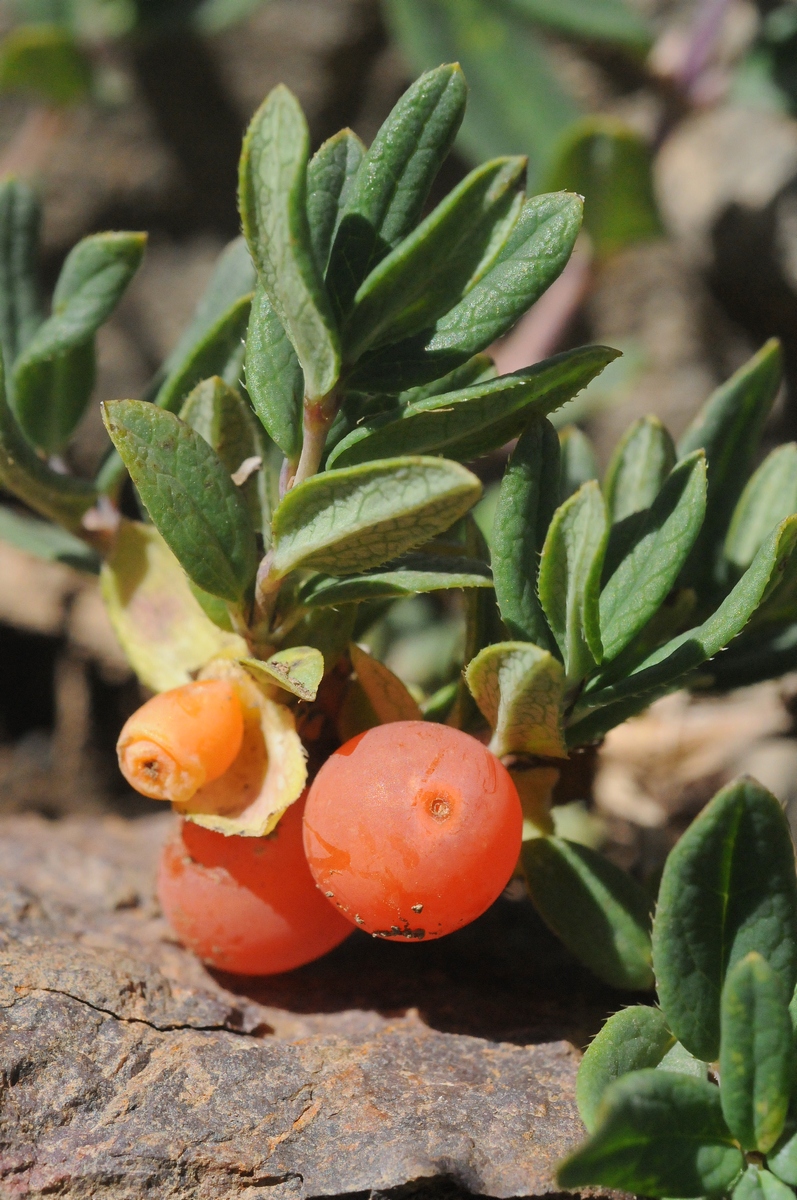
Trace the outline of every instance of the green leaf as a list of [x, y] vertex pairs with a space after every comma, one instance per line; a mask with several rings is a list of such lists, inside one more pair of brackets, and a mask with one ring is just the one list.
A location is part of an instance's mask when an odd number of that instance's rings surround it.
[[577, 1072], [576, 1098], [580, 1115], [590, 1134], [597, 1128], [600, 1103], [608, 1087], [618, 1079], [633, 1071], [658, 1066], [668, 1052], [677, 1044], [660, 1009], [646, 1005], [635, 1005], [619, 1011], [609, 1018], [587, 1049]]
[[410, 457], [386, 460], [315, 476], [290, 490], [273, 514], [273, 576], [279, 578], [297, 568], [334, 572], [340, 575], [355, 574], [377, 567], [445, 531], [479, 499], [482, 487], [474, 475], [457, 464], [441, 459]]
[[734, 511], [725, 541], [724, 556], [733, 568], [742, 571], [749, 566], [764, 539], [779, 522], [797, 511], [797, 443], [792, 442], [778, 447], [770, 453], [748, 482]]
[[786, 819], [776, 798], [754, 780], [742, 779], [721, 790], [688, 829], [667, 858], [661, 883], [653, 935], [654, 961], [660, 1002], [673, 1032], [689, 1051], [704, 1061], [715, 1061], [720, 1051], [720, 999], [726, 973], [753, 949], [766, 958], [790, 996], [797, 979], [797, 885], [792, 844]]
[[669, 1072], [649, 1069], [634, 1072], [615, 1082], [606, 1092], [596, 1133], [560, 1166], [557, 1176], [560, 1186], [576, 1189], [591, 1184], [656, 1197], [698, 1197], [725, 1193], [743, 1169], [744, 1159], [723, 1122], [718, 1088], [708, 1082]]
[[439, 558], [424, 554], [406, 556], [387, 568], [347, 578], [324, 575], [314, 575], [300, 591], [299, 602], [309, 607], [322, 607], [369, 600], [396, 598], [447, 589], [490, 588], [492, 583], [489, 567], [480, 561], [461, 557]]
[[67, 256], [54, 291], [52, 315], [38, 329], [15, 364], [12, 383], [13, 406], [20, 425], [32, 443], [51, 454], [62, 449], [83, 414], [94, 384], [94, 334], [112, 312], [141, 262], [147, 235], [135, 233], [94, 234], [82, 240]]
[[722, 654], [716, 657], [700, 671], [700, 683], [725, 691], [778, 677], [797, 668], [797, 623], [792, 623], [778, 631], [759, 629], [746, 632]]
[[350, 386], [365, 390], [389, 392], [426, 383], [454, 370], [508, 331], [559, 275], [568, 261], [581, 225], [583, 201], [567, 192], [536, 196], [526, 201], [510, 235], [492, 266], [461, 300], [428, 331], [366, 355], [349, 376]]
[[607, 533], [605, 506], [597, 482], [589, 481], [558, 508], [551, 522], [542, 553], [539, 574], [539, 596], [542, 607], [563, 658], [568, 685], [581, 679], [602, 659], [598, 604], [601, 571]]
[[381, 662], [360, 648], [353, 642], [350, 646], [350, 654], [353, 668], [369, 702], [380, 723], [408, 720], [422, 720], [423, 716], [417, 703], [401, 680]]
[[558, 838], [542, 837], [522, 843], [522, 859], [532, 899], [542, 918], [573, 954], [608, 985], [620, 988], [645, 989], [653, 987], [654, 979], [651, 965], [650, 922], [651, 901], [647, 894], [628, 874], [588, 847]]
[[[664, 694], [702, 663], [712, 658], [740, 633], [767, 594], [778, 581], [784, 566], [797, 543], [797, 518], [790, 518], [779, 525], [761, 547], [750, 567], [716, 611], [700, 625], [681, 634], [655, 651], [624, 679], [592, 691], [588, 689], [573, 713], [568, 738], [568, 745], [577, 745], [598, 738], [610, 728], [647, 706], [656, 696]], [[599, 708], [603, 711], [589, 715], [590, 711]]]
[[585, 483], [599, 478], [597, 462], [592, 444], [586, 435], [577, 426], [566, 426], [559, 432], [560, 456], [559, 503], [563, 503]]
[[0, 92], [19, 92], [32, 95], [41, 103], [58, 107], [71, 105], [86, 98], [90, 92], [92, 79], [91, 63], [71, 32], [59, 25], [30, 22], [19, 26], [6, 34], [0, 46]]
[[760, 954], [754, 951], [739, 960], [728, 972], [721, 995], [720, 1075], [722, 1108], [727, 1124], [744, 1149], [767, 1154], [779, 1139], [787, 1116], [794, 1064], [793, 1033], [788, 1007], [790, 994], [774, 970]]
[[465, 674], [468, 686], [481, 711], [495, 731], [489, 747], [498, 758], [508, 754], [530, 754], [548, 757], [567, 758], [567, 750], [562, 736], [561, 715], [564, 693], [564, 672], [560, 662], [547, 651], [527, 642], [504, 642], [485, 647], [468, 665]]
[[354, 178], [332, 247], [327, 280], [337, 313], [347, 313], [360, 285], [375, 265], [413, 229], [421, 214], [432, 183], [450, 149], [464, 113], [468, 88], [459, 65], [450, 63], [426, 72], [405, 92], [379, 130]]
[[245, 499], [222, 462], [203, 437], [172, 414], [143, 401], [127, 400], [107, 402], [103, 407], [105, 425], [153, 521], [190, 579], [205, 591], [236, 604], [243, 604], [258, 568], [256, 542]]
[[276, 652], [266, 660], [247, 658], [240, 659], [241, 664], [259, 683], [274, 684], [306, 701], [314, 701], [324, 673], [324, 659], [322, 653], [314, 647], [306, 646], [296, 646]]
[[302, 366], [308, 398], [323, 398], [337, 382], [340, 369], [339, 339], [326, 290], [314, 256], [306, 206], [309, 135], [305, 119], [297, 100], [284, 85], [275, 87], [255, 114], [244, 139], [239, 174], [239, 201], [244, 232], [261, 281]]
[[492, 546], [492, 564], [496, 596], [503, 621], [512, 638], [532, 642], [544, 648], [552, 648], [551, 635], [537, 595], [537, 580], [540, 555], [550, 523], [558, 503], [559, 479], [559, 439], [551, 423], [543, 419], [531, 423], [518, 441], [503, 476], [493, 525]]
[[96, 552], [88, 545], [59, 526], [39, 520], [5, 506], [0, 506], [0, 540], [44, 560], [64, 563], [77, 569], [94, 574], [99, 573], [100, 559]]
[[203, 379], [218, 375], [229, 385], [237, 385], [243, 363], [243, 339], [249, 320], [252, 296], [248, 294], [235, 300], [192, 346], [175, 366], [157, 392], [154, 404], [170, 412], [177, 412], [192, 389]]
[[676, 1042], [666, 1054], [658, 1065], [658, 1069], [671, 1071], [682, 1074], [687, 1074], [705, 1080], [708, 1075], [708, 1064], [690, 1054], [680, 1042]]
[[346, 651], [352, 636], [358, 609], [352, 605], [341, 610], [327, 609], [308, 609], [295, 624], [290, 624], [285, 633], [279, 636], [280, 648], [285, 649], [300, 646], [311, 645], [320, 650], [324, 658], [325, 672], [331, 671], [339, 662]]
[[186, 399], [180, 412], [180, 419], [201, 435], [214, 450], [230, 475], [234, 476], [246, 463], [255, 468], [256, 459], [260, 463], [240, 486], [255, 529], [270, 533], [271, 505], [268, 484], [267, 444], [259, 431], [251, 411], [239, 394], [219, 377], [213, 377], [198, 384]]
[[601, 592], [599, 604], [601, 637], [605, 661], [611, 661], [624, 649], [656, 613], [671, 590], [701, 528], [705, 512], [706, 496], [706, 464], [703, 452], [697, 451], [675, 467], [647, 512], [625, 520], [641, 517], [633, 546], [611, 575]]
[[588, 42], [605, 41], [643, 50], [649, 47], [652, 37], [652, 32], [646, 20], [623, 0], [533, 0], [507, 0], [508, 5], [522, 16]]
[[497, 372], [493, 360], [486, 354], [481, 353], [475, 355], [461, 366], [454, 369], [447, 374], [428, 383], [400, 392], [397, 398], [400, 405], [411, 404], [438, 395], [460, 390], [474, 384], [486, 382], [497, 378]]
[[537, 34], [526, 19], [485, 0], [389, 0], [386, 9], [394, 35], [416, 71], [437, 62], [456, 59], [461, 63], [470, 87], [470, 100], [458, 143], [470, 161], [480, 161], [498, 154], [527, 153], [531, 159], [530, 184], [535, 186], [548, 167], [560, 136], [579, 114], [575, 103], [561, 85]]
[[778, 1178], [793, 1186], [797, 1186], [797, 1120], [790, 1118], [779, 1141], [767, 1156], [767, 1162], [770, 1169]]
[[17, 358], [33, 336], [42, 321], [37, 276], [41, 207], [35, 191], [25, 182], [11, 177], [0, 183], [0, 345], [5, 363], [10, 370]]
[[[199, 302], [192, 318], [177, 343], [164, 362], [162, 386], [167, 396], [174, 389], [168, 385], [173, 376], [184, 376], [188, 363], [195, 358], [200, 347], [208, 341], [208, 337], [243, 298], [252, 296], [256, 283], [256, 272], [244, 238], [239, 237], [232, 240], [219, 255], [208, 285]], [[219, 374], [231, 383], [235, 381], [227, 378], [222, 364], [208, 370], [208, 375]], [[170, 407], [161, 401], [160, 406]]]
[[319, 271], [323, 274], [326, 269], [334, 235], [347, 204], [357, 172], [366, 150], [360, 138], [349, 129], [343, 129], [325, 142], [311, 159], [307, 169], [307, 212], [313, 250]]
[[708, 465], [708, 498], [705, 524], [686, 569], [686, 582], [707, 588], [712, 580], [732, 515], [749, 475], [765, 421], [773, 405], [782, 377], [782, 352], [778, 340], [772, 339], [710, 397], [678, 445], [679, 459], [698, 449], [704, 449]]
[[732, 1191], [733, 1200], [794, 1200], [794, 1192], [771, 1173], [755, 1164], [749, 1164], [741, 1178]]
[[0, 368], [0, 485], [42, 516], [56, 522], [72, 533], [80, 533], [82, 529], [82, 518], [98, 499], [97, 491], [89, 481], [55, 472], [38, 456], [23, 435], [7, 402], [4, 377]]
[[585, 226], [598, 257], [608, 256], [628, 245], [658, 236], [663, 232], [654, 197], [652, 173], [652, 155], [649, 146], [637, 133], [622, 122], [602, 114], [584, 118], [569, 129], [563, 137], [555, 163], [547, 182], [551, 190], [567, 189], [585, 197]]
[[675, 463], [676, 455], [671, 436], [657, 417], [647, 416], [634, 422], [619, 441], [606, 473], [603, 489], [611, 522], [616, 523], [651, 506]]
[[304, 393], [304, 376], [295, 352], [262, 285], [258, 286], [253, 298], [246, 339], [245, 372], [246, 387], [256, 413], [269, 435], [291, 462], [298, 461], [302, 440], [302, 409]]
[[444, 453], [446, 457], [467, 461], [498, 447], [519, 434], [532, 417], [546, 415], [574, 396], [616, 356], [617, 352], [605, 347], [593, 346], [565, 352], [513, 374], [406, 405], [398, 414], [390, 412], [366, 420], [334, 447], [327, 465], [349, 465], [399, 453]]
[[507, 217], [513, 225], [517, 212], [513, 202], [523, 186], [524, 158], [497, 158], [473, 170], [433, 211], [429, 216], [371, 271], [355, 295], [353, 307], [342, 333], [347, 362], [356, 362], [366, 350], [387, 342], [393, 343], [421, 332], [449, 311], [475, 283], [485, 256], [489, 254], [496, 231], [505, 243]]

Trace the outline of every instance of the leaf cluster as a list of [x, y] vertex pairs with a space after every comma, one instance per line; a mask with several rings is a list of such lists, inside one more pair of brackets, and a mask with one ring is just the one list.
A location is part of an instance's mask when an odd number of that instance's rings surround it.
[[753, 779], [740, 779], [718, 793], [671, 852], [665, 866], [653, 929], [653, 962], [658, 988], [658, 1006], [634, 1005], [612, 1016], [584, 1054], [576, 1085], [579, 1109], [591, 1137], [560, 1166], [559, 1181], [564, 1187], [604, 1186], [656, 1197], [734, 1196], [735, 1200], [788, 1200], [797, 1184], [797, 1083], [794, 1018], [797, 975], [797, 884], [792, 843], [786, 819], [776, 799]]

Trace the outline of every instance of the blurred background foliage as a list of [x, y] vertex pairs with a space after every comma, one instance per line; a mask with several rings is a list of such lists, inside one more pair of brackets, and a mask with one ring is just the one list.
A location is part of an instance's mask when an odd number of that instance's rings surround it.
[[[42, 280], [50, 288], [70, 247], [85, 234], [112, 228], [146, 229], [151, 239], [143, 267], [99, 338], [96, 395], [64, 464], [79, 474], [92, 474], [107, 449], [98, 400], [140, 394], [186, 324], [222, 247], [238, 230], [234, 184], [241, 137], [250, 115], [271, 86], [285, 81], [308, 112], [314, 147], [346, 123], [368, 142], [410, 79], [426, 66], [459, 59], [471, 88], [468, 115], [429, 203], [435, 203], [475, 162], [504, 153], [529, 155], [529, 191], [571, 188], [586, 196], [585, 233], [565, 274], [494, 352], [502, 372], [589, 340], [615, 345], [624, 355], [562, 414], [569, 459], [585, 479], [606, 462], [620, 432], [637, 416], [658, 412], [677, 437], [711, 390], [774, 333], [784, 342], [787, 381], [766, 433], [764, 450], [797, 435], [797, 0], [0, 0], [0, 174], [29, 178], [43, 195]], [[0, 809], [102, 809], [119, 786], [112, 751], [118, 728], [140, 696], [108, 629], [94, 582], [63, 561], [39, 562], [3, 540], [0, 532]], [[660, 843], [729, 776], [748, 768], [797, 810], [797, 748], [788, 685], [744, 703], [669, 700], [670, 708], [608, 741], [596, 786], [598, 820], [608, 822], [613, 852], [626, 865]], [[409, 684], [429, 689], [462, 653], [462, 614], [422, 597], [401, 603], [370, 637], [375, 649]], [[489, 536], [501, 455], [477, 464], [488, 488], [476, 519]]]

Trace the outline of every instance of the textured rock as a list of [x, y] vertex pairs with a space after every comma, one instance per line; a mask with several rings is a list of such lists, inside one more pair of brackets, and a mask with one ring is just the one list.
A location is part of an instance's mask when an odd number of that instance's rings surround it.
[[468, 931], [435, 945], [403, 947], [354, 936], [328, 958], [285, 976], [259, 980], [213, 977], [173, 942], [151, 896], [152, 867], [169, 821], [157, 816], [133, 822], [8, 818], [0, 829], [0, 1196], [111, 1198], [309, 1197], [391, 1189], [422, 1178], [493, 1197], [551, 1194], [556, 1161], [583, 1135], [572, 1096], [578, 1054], [563, 1035], [582, 1041], [618, 999], [597, 989], [555, 948], [521, 903], [504, 902]]

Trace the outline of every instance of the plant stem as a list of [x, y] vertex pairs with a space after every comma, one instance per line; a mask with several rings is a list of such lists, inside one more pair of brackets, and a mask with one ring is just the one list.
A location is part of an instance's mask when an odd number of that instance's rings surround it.
[[329, 429], [338, 411], [340, 400], [335, 388], [316, 401], [305, 397], [303, 424], [303, 445], [296, 473], [289, 485], [289, 489], [296, 486], [317, 473], [323, 454]]

